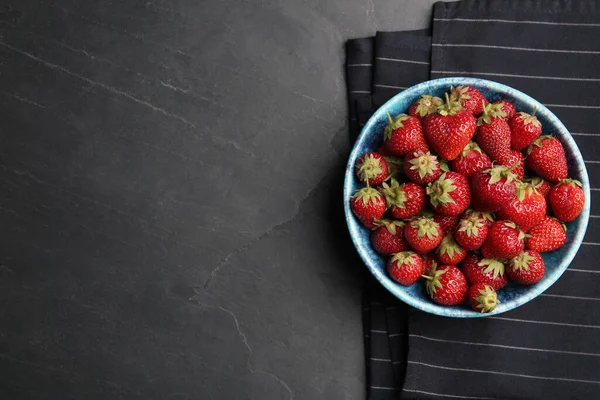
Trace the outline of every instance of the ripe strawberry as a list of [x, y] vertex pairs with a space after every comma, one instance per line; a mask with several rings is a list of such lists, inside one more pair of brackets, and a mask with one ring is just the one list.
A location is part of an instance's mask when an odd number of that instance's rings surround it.
[[508, 205], [504, 207], [497, 212], [497, 217], [502, 220], [509, 220], [517, 224], [522, 231], [527, 232], [545, 216], [547, 208], [546, 201], [542, 195], [538, 193], [536, 189], [532, 185], [520, 183], [518, 185], [517, 197], [511, 201]]
[[488, 233], [488, 225], [480, 218], [472, 214], [471, 216], [462, 218], [459, 222], [458, 226], [454, 234], [456, 240], [463, 248], [470, 250], [477, 250], [482, 246]]
[[443, 238], [440, 226], [432, 218], [426, 217], [417, 217], [408, 222], [405, 228], [405, 236], [408, 243], [414, 251], [420, 254], [426, 253], [434, 249], [439, 245]]
[[496, 290], [503, 288], [508, 283], [508, 279], [505, 273], [505, 266], [501, 260], [491, 259], [485, 259], [476, 253], [470, 251], [461, 264], [461, 269], [463, 272], [467, 281], [470, 285], [474, 285], [478, 283], [483, 283], [491, 286]]
[[553, 183], [556, 183], [563, 179], [566, 179], [568, 171], [566, 157], [563, 146], [558, 139], [550, 136], [542, 136], [537, 139], [528, 147], [527, 152], [526, 163], [527, 167], [543, 178]]
[[397, 179], [403, 172], [403, 166], [404, 162], [401, 157], [393, 156], [383, 156], [386, 162], [388, 167], [388, 177], [392, 177]]
[[428, 147], [424, 137], [420, 121], [416, 118], [402, 113], [393, 119], [388, 113], [389, 124], [385, 129], [384, 138], [387, 148], [394, 154], [403, 156], [411, 152], [418, 151], [428, 151]]
[[507, 265], [506, 272], [510, 279], [517, 283], [525, 285], [531, 285], [540, 281], [543, 277], [545, 273], [545, 264], [541, 255], [537, 252], [531, 250], [527, 250], [522, 252], [517, 256], [511, 259]]
[[488, 212], [483, 212], [470, 209], [467, 209], [463, 215], [462, 218], [468, 218], [472, 216], [474, 216], [478, 218], [489, 228], [495, 220], [494, 215]]
[[529, 236], [527, 243], [527, 249], [539, 252], [549, 252], [560, 248], [566, 243], [566, 226], [560, 223], [557, 219], [547, 216], [546, 216], [528, 232]]
[[411, 251], [405, 251], [395, 254], [388, 260], [387, 267], [388, 274], [392, 277], [393, 280], [405, 286], [409, 286], [415, 283], [423, 273], [425, 266], [424, 261], [421, 256]]
[[493, 103], [494, 104], [499, 104], [500, 106], [501, 111], [502, 111], [506, 114], [505, 119], [508, 120], [514, 116], [516, 112], [516, 110], [513, 104], [506, 100], [499, 100]]
[[497, 306], [499, 302], [496, 291], [489, 285], [484, 283], [477, 283], [469, 288], [467, 295], [472, 306], [473, 310], [483, 313], [487, 313], [493, 311]]
[[446, 103], [438, 108], [438, 112], [427, 116], [423, 121], [423, 129], [425, 136], [432, 147], [444, 160], [451, 160], [457, 158], [474, 135], [476, 130], [476, 121], [471, 112], [462, 109], [458, 103], [450, 101], [446, 94]]
[[433, 253], [427, 253], [423, 255], [422, 255], [425, 265], [423, 274], [426, 275], [432, 275], [432, 272], [436, 267], [437, 269], [438, 261], [437, 259]]
[[433, 301], [439, 304], [451, 306], [460, 304], [465, 301], [467, 290], [468, 289], [466, 280], [462, 272], [456, 267], [452, 265], [442, 265], [433, 269], [430, 275], [426, 277], [426, 289]]
[[412, 116], [419, 119], [421, 121], [426, 116], [434, 113], [437, 111], [437, 107], [441, 105], [444, 101], [440, 98], [429, 95], [424, 95], [409, 107], [408, 113]]
[[478, 125], [477, 132], [475, 136], [475, 140], [491, 159], [500, 162], [509, 158], [511, 134], [508, 122], [504, 119], [505, 115], [500, 105], [489, 104], [484, 109], [484, 113], [477, 121]]
[[441, 166], [436, 157], [429, 152], [416, 151], [407, 155], [404, 161], [404, 171], [407, 177], [414, 182], [421, 185], [425, 185], [437, 179], [442, 173]]
[[498, 160], [501, 165], [511, 168], [512, 172], [516, 175], [518, 180], [522, 180], [524, 178], [525, 168], [525, 157], [520, 151], [511, 149], [507, 155], [502, 160]]
[[388, 166], [386, 161], [379, 153], [365, 153], [358, 158], [355, 165], [355, 171], [358, 179], [364, 184], [373, 186], [377, 186], [383, 182], [388, 176]]
[[455, 265], [462, 261], [467, 254], [467, 250], [461, 247], [455, 240], [451, 233], [445, 236], [436, 251], [437, 257], [440, 263], [450, 265]]
[[514, 173], [509, 169], [503, 166], [496, 166], [485, 171], [476, 173], [471, 177], [471, 190], [473, 201], [472, 207], [476, 210], [486, 212], [493, 212], [507, 205], [511, 200], [515, 198], [517, 189], [515, 181], [516, 177]]
[[381, 191], [385, 197], [387, 205], [392, 215], [398, 219], [408, 219], [420, 213], [425, 207], [426, 198], [425, 189], [418, 185], [411, 182], [400, 185], [396, 180], [392, 178], [389, 184], [385, 181], [382, 185]]
[[485, 258], [490, 259], [505, 258], [510, 258], [514, 257], [524, 250], [525, 243], [525, 233], [518, 228], [515, 223], [508, 221], [496, 221], [489, 229], [488, 234], [481, 248], [481, 252]]
[[509, 124], [511, 131], [511, 145], [513, 149], [521, 150], [532, 144], [542, 133], [542, 125], [535, 116], [535, 108], [534, 111], [531, 115], [524, 112], [520, 112], [515, 115], [509, 120]]
[[451, 171], [444, 173], [434, 182], [427, 187], [427, 193], [430, 198], [430, 202], [435, 212], [444, 215], [457, 216], [467, 209], [471, 201], [471, 196], [469, 183], [463, 175]]
[[360, 220], [363, 225], [370, 229], [375, 227], [375, 220], [381, 219], [386, 210], [386, 202], [384, 196], [375, 189], [370, 187], [365, 187], [356, 192], [352, 197], [351, 204], [351, 208], [356, 217]]
[[434, 221], [438, 223], [440, 226], [444, 235], [453, 232], [458, 222], [458, 216], [447, 216], [439, 214], [434, 214], [433, 217]]
[[526, 178], [525, 177], [524, 182], [529, 184], [533, 186], [538, 192], [539, 193], [547, 199], [547, 197], [552, 187], [552, 185], [547, 181], [542, 178], [537, 177], [533, 177], [531, 178]]
[[567, 222], [572, 221], [577, 218], [583, 209], [585, 201], [584, 193], [582, 189], [582, 185], [580, 181], [569, 179], [564, 179], [551, 189], [548, 196], [548, 200], [554, 214], [560, 221]]
[[391, 220], [379, 220], [375, 222], [377, 228], [371, 232], [370, 237], [371, 244], [376, 252], [381, 255], [386, 256], [408, 250], [410, 249], [404, 237], [404, 229], [405, 223], [401, 221]]
[[468, 111], [474, 115], [480, 115], [483, 111], [483, 107], [489, 103], [487, 99], [482, 95], [480, 91], [472, 87], [468, 86], [458, 86], [455, 88], [451, 88], [450, 99], [459, 103], [464, 109]]
[[492, 167], [492, 163], [488, 156], [487, 156], [475, 142], [469, 142], [462, 151], [458, 158], [454, 159], [451, 163], [452, 170], [463, 175], [467, 178], [470, 178], [474, 173], [482, 171]]

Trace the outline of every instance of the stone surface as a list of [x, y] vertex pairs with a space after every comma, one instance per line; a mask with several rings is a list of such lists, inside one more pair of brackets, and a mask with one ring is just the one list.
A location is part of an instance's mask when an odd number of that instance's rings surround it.
[[360, 307], [361, 265], [349, 241], [342, 210], [342, 174], [350, 148], [347, 135], [342, 46], [346, 39], [373, 34], [377, 30], [417, 29], [427, 26], [433, 1], [265, 1], [154, 1], [0, 0], [0, 231], [2, 247], [0, 254], [0, 396], [4, 399], [362, 399], [364, 392]]

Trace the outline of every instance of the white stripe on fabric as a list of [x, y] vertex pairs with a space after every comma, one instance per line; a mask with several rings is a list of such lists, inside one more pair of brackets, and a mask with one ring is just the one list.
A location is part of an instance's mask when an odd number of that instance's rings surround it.
[[552, 294], [542, 294], [539, 296], [550, 297], [563, 298], [577, 300], [579, 300], [600, 301], [600, 298], [589, 297], [575, 296], [562, 295]]
[[388, 332], [383, 330], [379, 330], [371, 329], [370, 332], [374, 333], [387, 334]]
[[572, 54], [600, 54], [600, 51], [577, 50], [555, 49], [528, 48], [523, 47], [505, 46], [492, 45], [470, 44], [444, 43], [442, 44], [432, 44], [432, 46], [439, 47], [458, 47], [487, 48], [509, 50], [539, 52], [563, 53]]
[[596, 329], [600, 329], [600, 326], [596, 325], [590, 325], [576, 324], [556, 322], [548, 321], [544, 321], [528, 320], [511, 318], [491, 316], [487, 318], [493, 319], [509, 321], [516, 322], [531, 323], [535, 324], [550, 325], [562, 326], [573, 327], [585, 328]]
[[400, 89], [405, 89], [408, 87], [399, 86], [389, 85], [377, 84], [372, 85], [375, 87], [383, 88]]
[[600, 218], [600, 216], [598, 215], [590, 215], [590, 218]]
[[594, 164], [600, 164], [600, 161], [588, 160], [584, 160], [585, 163]]
[[600, 188], [590, 188], [591, 191], [600, 191]]
[[555, 104], [543, 104], [547, 107], [566, 108], [572, 108], [591, 109], [600, 109], [600, 106], [595, 106], [575, 105]]
[[493, 73], [482, 72], [460, 71], [448, 71], [432, 70], [431, 73], [447, 74], [452, 75], [464, 74], [465, 75], [472, 75], [495, 76], [501, 76], [519, 78], [543, 79], [552, 80], [580, 81], [589, 82], [600, 82], [600, 78], [581, 78], [559, 77], [544, 76], [524, 75], [515, 74]]
[[458, 395], [446, 394], [429, 392], [420, 390], [410, 389], [403, 389], [403, 391], [411, 393], [415, 393], [424, 394], [428, 395], [433, 396], [448, 398], [464, 399], [489, 400], [496, 400], [500, 398], [485, 397], [483, 397], [477, 396], [479, 397], [466, 396]]
[[489, 374], [511, 376], [531, 379], [535, 379], [557, 381], [563, 381], [585, 383], [596, 384], [600, 384], [600, 381], [569, 378], [553, 377], [539, 376], [497, 371], [476, 369], [460, 368], [449, 367], [437, 365], [429, 364], [421, 362], [413, 361], [408, 361], [409, 364], [414, 364], [421, 365], [432, 368], [465, 372], [469, 372], [485, 374]]
[[373, 65], [371, 64], [347, 64], [348, 67], [370, 67]]
[[509, 349], [540, 352], [553, 353], [586, 356], [600, 357], [600, 353], [579, 352], [534, 348], [515, 346], [486, 343], [471, 342], [452, 340], [447, 340], [422, 336], [423, 335], [410, 334], [409, 336], [423, 339], [436, 342], [447, 343], [461, 344], [473, 346], [489, 347], [493, 347]]
[[427, 62], [413, 60], [399, 59], [391, 58], [379, 57], [375, 57], [376, 60], [390, 61], [397, 62], [408, 63], [419, 64], [428, 65], [431, 63]]
[[391, 359], [387, 359], [377, 358], [372, 357], [369, 359], [373, 361], [384, 362], [391, 362]]
[[354, 94], [368, 94], [372, 93], [370, 91], [360, 90], [352, 90], [354, 91], [350, 91], [347, 93]]
[[387, 387], [375, 386], [369, 386], [369, 388], [379, 390], [390, 390], [395, 391], [400, 389], [397, 388]]
[[590, 23], [579, 23], [557, 22], [538, 21], [524, 20], [517, 20], [495, 19], [479, 19], [457, 18], [452, 19], [448, 18], [434, 18], [434, 21], [448, 21], [471, 22], [497, 22], [504, 23], [527, 24], [532, 24], [564, 26], [594, 27], [600, 27], [600, 24]]
[[579, 133], [571, 132], [571, 135], [574, 136], [600, 136], [600, 133]]
[[[592, 273], [596, 273], [596, 274], [600, 273], [600, 271], [590, 270], [578, 269], [572, 268], [568, 268], [567, 271], [577, 272]], [[600, 245], [599, 243], [598, 245]]]
[[395, 337], [402, 336], [405, 334], [401, 333], [396, 333], [394, 334], [389, 334], [389, 337]]
[[[600, 243], [588, 242], [582, 242], [583, 245], [589, 245], [596, 246], [600, 246]], [[590, 189], [593, 190], [600, 190], [600, 189]]]

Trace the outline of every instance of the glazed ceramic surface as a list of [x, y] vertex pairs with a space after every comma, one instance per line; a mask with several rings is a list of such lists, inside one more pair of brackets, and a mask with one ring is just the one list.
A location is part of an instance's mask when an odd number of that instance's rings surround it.
[[[482, 317], [506, 312], [532, 300], [553, 284], [568, 267], [580, 247], [587, 227], [590, 210], [590, 190], [588, 176], [582, 156], [575, 142], [567, 129], [557, 117], [543, 105], [529, 96], [506, 85], [482, 79], [454, 77], [428, 81], [404, 90], [378, 109], [364, 127], [352, 151], [347, 166], [344, 185], [344, 204], [347, 223], [353, 242], [366, 266], [374, 276], [384, 287], [401, 300], [414, 307], [429, 313], [450, 317]], [[369, 230], [362, 226], [352, 213], [350, 207], [350, 197], [363, 186], [356, 178], [354, 172], [354, 165], [357, 158], [367, 152], [375, 151], [383, 142], [383, 133], [387, 123], [387, 112], [393, 116], [403, 113], [407, 113], [409, 106], [424, 94], [430, 94], [444, 98], [444, 94], [451, 86], [468, 85], [477, 88], [491, 102], [502, 99], [512, 102], [518, 111], [531, 112], [535, 107], [537, 116], [543, 127], [543, 134], [550, 134], [560, 139], [565, 149], [569, 170], [569, 177], [582, 182], [586, 200], [582, 214], [574, 221], [567, 224], [567, 243], [560, 250], [542, 254], [546, 264], [546, 274], [540, 282], [532, 286], [523, 286], [512, 283], [498, 292], [500, 303], [494, 312], [487, 314], [478, 313], [465, 306], [446, 307], [435, 304], [428, 296], [421, 281], [407, 288], [398, 284], [387, 276], [384, 259], [371, 248], [369, 237]]]

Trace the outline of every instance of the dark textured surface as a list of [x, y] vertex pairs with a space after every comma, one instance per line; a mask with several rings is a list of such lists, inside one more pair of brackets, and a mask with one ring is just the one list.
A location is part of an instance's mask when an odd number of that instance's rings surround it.
[[4, 399], [289, 399], [362, 399], [364, 394], [359, 265], [349, 241], [341, 210], [341, 175], [349, 149], [343, 69], [343, 43], [347, 38], [369, 35], [378, 30], [418, 29], [427, 26], [432, 1], [220, 1], [1, 1], [0, 8], [0, 215], [1, 236], [0, 269], [0, 397]]

